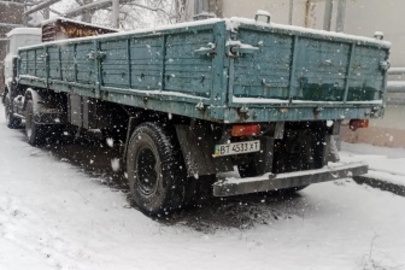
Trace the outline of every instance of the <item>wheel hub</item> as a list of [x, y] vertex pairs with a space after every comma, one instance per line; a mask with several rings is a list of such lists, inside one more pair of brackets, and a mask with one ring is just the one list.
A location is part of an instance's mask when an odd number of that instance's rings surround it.
[[142, 193], [149, 195], [153, 193], [157, 188], [158, 179], [159, 175], [158, 169], [158, 165], [157, 161], [153, 152], [150, 148], [144, 147], [138, 153], [136, 161], [136, 176], [138, 179], [139, 187]]

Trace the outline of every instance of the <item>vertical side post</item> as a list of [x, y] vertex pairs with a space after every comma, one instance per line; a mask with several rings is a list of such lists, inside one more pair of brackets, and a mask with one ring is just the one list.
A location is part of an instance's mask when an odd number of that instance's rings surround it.
[[346, 71], [345, 84], [345, 90], [343, 99], [344, 103], [347, 101], [348, 94], [349, 90], [349, 83], [351, 75], [351, 71], [352, 67], [353, 57], [355, 49], [355, 45], [356, 44], [352, 43], [350, 48], [350, 52], [348, 64]]
[[161, 52], [160, 54], [162, 58], [161, 61], [161, 75], [160, 90], [164, 90], [165, 88], [165, 67], [166, 49], [166, 36], [164, 33], [161, 38]]
[[59, 70], [60, 76], [60, 80], [63, 81], [63, 77], [62, 62], [62, 57], [61, 46], [57, 46], [58, 50], [58, 58], [59, 62], [58, 60]]
[[73, 45], [74, 47], [73, 46], [74, 60], [74, 76], [75, 82], [78, 82], [78, 67], [76, 59], [77, 55], [77, 43]]
[[28, 74], [28, 50], [25, 50], [24, 55], [25, 53], [26, 65], [25, 69], [27, 69], [25, 71], [27, 72], [25, 74], [29, 75]]
[[[229, 78], [226, 78], [226, 74], [224, 74], [224, 65], [227, 60], [226, 55], [226, 40], [230, 40], [230, 30], [226, 30], [225, 23], [221, 22], [214, 25], [213, 28], [213, 39], [216, 47], [215, 48], [216, 53], [212, 60], [212, 84], [210, 96], [211, 98], [211, 104], [222, 105], [226, 104], [227, 100], [229, 96], [233, 95], [233, 87], [232, 83], [234, 78], [232, 74], [229, 74]], [[233, 62], [229, 61], [230, 66], [229, 71], [231, 73], [231, 68], [233, 68]], [[227, 90], [229, 91], [229, 95], [227, 97]], [[228, 89], [225, 89], [227, 85]], [[230, 103], [233, 100], [229, 100]]]
[[34, 70], [34, 74], [32, 75], [37, 76], [37, 49], [34, 49], [32, 50], [34, 54], [34, 68], [33, 66]]
[[127, 63], [128, 81], [128, 87], [131, 88], [132, 86], [132, 76], [131, 59], [132, 61], [131, 52], [131, 37], [128, 37], [127, 40]]
[[290, 103], [292, 102], [293, 94], [293, 85], [295, 77], [295, 69], [296, 61], [298, 53], [298, 41], [299, 39], [297, 35], [294, 35], [293, 39], [292, 50], [292, 56], [290, 64], [290, 71], [289, 84], [288, 95], [288, 99]]
[[46, 81], [46, 88], [49, 89], [49, 78], [50, 72], [49, 55], [48, 51], [49, 47], [48, 46], [44, 46], [45, 61], [45, 65]]
[[94, 41], [94, 53], [95, 55], [94, 60], [95, 78], [95, 97], [98, 98], [100, 97], [101, 77], [101, 65], [99, 57], [96, 56], [98, 51], [99, 51], [99, 41], [95, 40]]

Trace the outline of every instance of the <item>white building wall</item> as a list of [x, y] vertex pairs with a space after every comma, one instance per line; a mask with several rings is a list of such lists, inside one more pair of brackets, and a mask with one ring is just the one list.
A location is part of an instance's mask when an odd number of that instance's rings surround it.
[[[403, 26], [405, 9], [405, 0], [347, 0], [346, 16], [345, 23], [345, 32], [352, 34], [366, 36], [372, 36], [377, 31], [382, 31], [385, 35], [385, 39], [392, 42], [391, 59], [392, 66], [396, 66], [405, 67], [405, 27]], [[258, 9], [269, 11], [272, 16], [272, 21], [278, 23], [287, 24], [289, 16], [289, 0], [223, 0], [223, 11], [224, 17], [234, 17], [232, 16], [252, 18]], [[325, 7], [325, 0], [293, 0], [293, 25], [304, 26], [319, 29], [323, 28], [324, 13]], [[336, 20], [337, 0], [335, 0], [334, 10], [332, 18], [332, 30], [335, 30]]]
[[[253, 18], [257, 10], [264, 10], [271, 13], [273, 22], [284, 24], [288, 24], [289, 18], [290, 0], [255, 0], [251, 1], [239, 0], [223, 0], [223, 11], [224, 17], [242, 17]], [[293, 9], [293, 14], [292, 23], [295, 25], [304, 26], [307, 24], [308, 27], [317, 28], [321, 28], [323, 24], [323, 20], [324, 0], [317, 0], [310, 2], [308, 9], [306, 6], [308, 0], [294, 0]], [[307, 20], [305, 14], [308, 14]]]
[[405, 67], [405, 28], [404, 26], [405, 0], [347, 0], [348, 5], [346, 13], [346, 17], [345, 32], [358, 35], [371, 35], [376, 31], [382, 31], [385, 36], [384, 38], [392, 43], [392, 47], [390, 61], [393, 66]]

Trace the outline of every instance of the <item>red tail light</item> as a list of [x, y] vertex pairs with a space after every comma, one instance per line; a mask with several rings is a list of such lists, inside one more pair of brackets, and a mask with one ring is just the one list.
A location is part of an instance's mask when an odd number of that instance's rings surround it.
[[368, 128], [369, 126], [369, 120], [367, 119], [352, 119], [354, 120], [350, 120], [350, 124], [349, 125], [350, 129], [354, 131], [358, 129], [359, 128]]
[[234, 137], [246, 136], [259, 135], [261, 130], [260, 125], [256, 124], [249, 124], [245, 125], [236, 125], [232, 126], [231, 135]]

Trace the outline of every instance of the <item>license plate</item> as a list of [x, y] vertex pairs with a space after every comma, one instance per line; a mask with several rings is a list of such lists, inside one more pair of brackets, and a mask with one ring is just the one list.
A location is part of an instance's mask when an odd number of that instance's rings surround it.
[[215, 145], [215, 152], [213, 156], [215, 157], [233, 155], [249, 153], [256, 152], [260, 151], [260, 143], [259, 139], [254, 141], [249, 141], [233, 143]]

